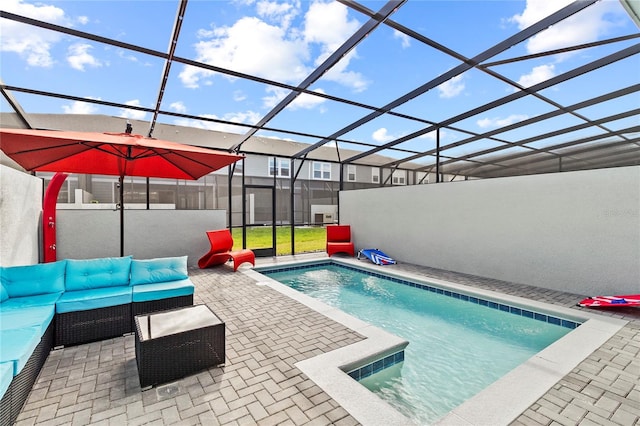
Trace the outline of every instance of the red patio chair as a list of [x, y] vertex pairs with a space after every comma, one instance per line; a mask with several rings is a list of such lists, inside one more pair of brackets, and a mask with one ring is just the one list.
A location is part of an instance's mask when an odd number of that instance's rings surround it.
[[255, 266], [255, 256], [252, 250], [246, 249], [232, 251], [233, 243], [233, 239], [230, 230], [229, 229], [218, 230], [206, 231], [211, 246], [210, 251], [199, 259], [198, 266], [202, 269], [217, 265], [223, 264], [233, 259], [234, 273], [242, 263], [249, 262]]
[[326, 228], [327, 237], [326, 250], [329, 256], [331, 256], [336, 253], [345, 253], [354, 256], [355, 251], [353, 242], [351, 242], [351, 236], [350, 225], [327, 225]]

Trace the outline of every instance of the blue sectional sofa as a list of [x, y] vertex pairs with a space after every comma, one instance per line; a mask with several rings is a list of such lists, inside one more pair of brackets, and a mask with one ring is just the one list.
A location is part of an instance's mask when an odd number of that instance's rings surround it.
[[14, 423], [51, 349], [57, 347], [74, 345], [121, 336], [134, 331], [134, 316], [193, 304], [194, 285], [188, 277], [186, 256], [140, 260], [127, 257], [74, 260], [70, 259], [49, 263], [24, 266], [0, 267], [0, 425]]

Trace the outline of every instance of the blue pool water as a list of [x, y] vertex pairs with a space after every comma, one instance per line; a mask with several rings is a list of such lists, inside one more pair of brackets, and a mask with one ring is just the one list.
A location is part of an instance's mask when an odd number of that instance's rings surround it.
[[403, 338], [410, 342], [404, 353], [404, 362], [359, 381], [418, 424], [430, 424], [544, 348], [569, 332], [579, 324], [573, 322], [448, 291], [435, 287], [411, 284], [403, 280], [392, 281], [381, 276], [332, 263], [283, 270], [261, 270], [264, 274], [299, 291]]

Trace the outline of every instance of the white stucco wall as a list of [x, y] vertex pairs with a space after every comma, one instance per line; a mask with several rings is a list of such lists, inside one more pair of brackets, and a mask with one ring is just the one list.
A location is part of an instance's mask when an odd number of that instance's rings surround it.
[[0, 266], [7, 266], [24, 265], [38, 263], [39, 257], [41, 208], [42, 204], [43, 188], [42, 180], [31, 175], [0, 164]]
[[[124, 254], [141, 259], [147, 258], [188, 255], [188, 262], [190, 266], [196, 265], [199, 258], [208, 252], [210, 246], [205, 231], [225, 228], [227, 219], [225, 210], [125, 210], [125, 241]], [[116, 256], [120, 256], [120, 211], [104, 210], [57, 210], [57, 241], [58, 259], [73, 258], [77, 259]]]
[[351, 224], [356, 249], [377, 247], [400, 261], [586, 295], [599, 294], [627, 294], [640, 292], [640, 167], [619, 168], [426, 185], [340, 192], [340, 222]]

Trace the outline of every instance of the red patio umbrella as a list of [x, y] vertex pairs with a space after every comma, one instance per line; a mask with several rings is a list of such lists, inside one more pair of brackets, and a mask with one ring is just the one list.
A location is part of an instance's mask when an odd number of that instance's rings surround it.
[[0, 128], [0, 149], [8, 156], [28, 171], [38, 171], [109, 175], [120, 176], [121, 255], [124, 255], [123, 182], [124, 176], [150, 177], [195, 180], [211, 172], [234, 163], [243, 157], [235, 154], [155, 139], [127, 133], [104, 133]]

